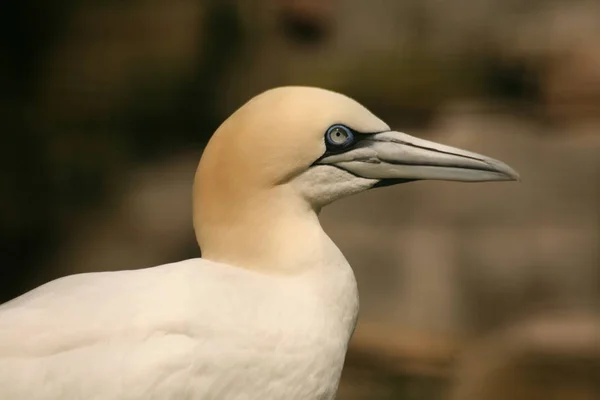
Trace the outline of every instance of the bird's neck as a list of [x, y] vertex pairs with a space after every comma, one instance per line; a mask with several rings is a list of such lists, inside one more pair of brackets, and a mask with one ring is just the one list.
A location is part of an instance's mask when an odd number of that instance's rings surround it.
[[264, 274], [295, 278], [286, 280], [293, 283], [292, 288], [302, 290], [304, 306], [315, 305], [312, 312], [325, 316], [328, 329], [337, 325], [345, 334], [343, 342], [347, 342], [355, 327], [358, 310], [358, 290], [352, 269], [341, 252], [323, 230], [318, 219], [318, 212], [285, 187], [279, 187], [271, 191], [250, 194], [246, 192], [241, 198], [231, 192], [225, 197], [209, 201], [198, 196], [195, 208], [205, 213], [195, 213], [195, 227], [203, 258]]
[[[199, 219], [196, 225], [196, 233], [204, 258], [214, 261], [267, 273], [286, 274], [300, 273], [330, 266], [349, 267], [343, 255], [323, 230], [318, 219], [318, 212], [297, 196], [284, 188], [276, 188], [259, 193], [247, 194], [236, 204], [221, 204], [229, 207], [213, 207], [204, 213], [204, 217]], [[223, 201], [232, 202], [231, 198]]]

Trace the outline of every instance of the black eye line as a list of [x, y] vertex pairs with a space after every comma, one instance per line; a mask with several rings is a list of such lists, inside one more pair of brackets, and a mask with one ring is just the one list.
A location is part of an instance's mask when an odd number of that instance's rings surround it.
[[[385, 132], [390, 131], [388, 130], [379, 131], [373, 132], [359, 132], [344, 124], [337, 123], [332, 125], [327, 129], [323, 138], [325, 144], [326, 150], [317, 160], [315, 160], [311, 166], [315, 166], [323, 159], [329, 156], [342, 153], [351, 150], [356, 147], [357, 144], [364, 140], [367, 140], [374, 135]], [[330, 149], [328, 145], [325, 136], [330, 130], [331, 128], [336, 126], [341, 126], [349, 130], [354, 136], [354, 141], [350, 145], [337, 149]]]

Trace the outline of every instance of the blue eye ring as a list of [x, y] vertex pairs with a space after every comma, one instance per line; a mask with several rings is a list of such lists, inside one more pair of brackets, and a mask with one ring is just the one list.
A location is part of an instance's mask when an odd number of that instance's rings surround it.
[[336, 124], [327, 129], [325, 136], [327, 146], [335, 149], [339, 149], [344, 148], [348, 146], [354, 142], [354, 134], [351, 129], [345, 126], [340, 124]]

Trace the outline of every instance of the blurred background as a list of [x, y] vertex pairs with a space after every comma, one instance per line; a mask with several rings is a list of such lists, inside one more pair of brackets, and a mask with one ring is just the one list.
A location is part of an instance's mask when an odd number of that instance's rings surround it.
[[349, 352], [338, 399], [600, 399], [600, 3], [595, 0], [377, 0], [144, 0], [113, 1], [81, 0], [24, 0], [3, 3], [0, 27], [0, 163], [0, 301], [5, 301], [53, 278], [77, 272], [138, 268], [199, 256], [191, 224], [191, 183], [204, 144], [221, 121], [249, 98], [275, 85], [296, 84], [321, 86], [353, 96], [398, 130], [502, 159], [521, 173], [522, 183], [472, 184], [421, 182], [367, 192], [323, 210], [322, 224], [355, 268], [361, 296], [361, 318]]

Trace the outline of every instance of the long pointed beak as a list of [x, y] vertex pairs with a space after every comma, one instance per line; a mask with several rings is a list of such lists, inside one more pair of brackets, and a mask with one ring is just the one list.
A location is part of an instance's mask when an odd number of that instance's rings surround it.
[[456, 148], [421, 139], [397, 131], [389, 131], [363, 137], [353, 146], [345, 152], [328, 156], [320, 160], [319, 163], [333, 165], [361, 177], [380, 180], [382, 184], [416, 180], [441, 180], [471, 182], [520, 180], [519, 174], [503, 162], [481, 155]]

